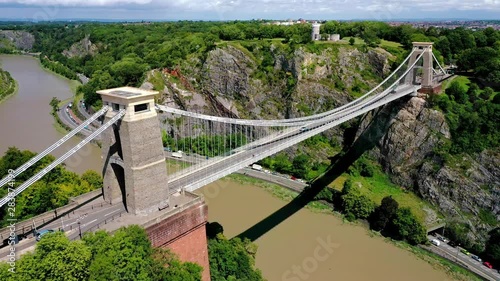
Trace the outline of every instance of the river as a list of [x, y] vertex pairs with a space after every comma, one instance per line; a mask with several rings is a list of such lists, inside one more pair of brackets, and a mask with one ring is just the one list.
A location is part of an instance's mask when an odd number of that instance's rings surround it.
[[[316, 213], [303, 209], [278, 224], [254, 242], [259, 246], [256, 257], [256, 266], [262, 270], [264, 277], [271, 281], [298, 281], [302, 280], [319, 281], [339, 280], [344, 281], [358, 281], [362, 280], [379, 281], [393, 280], [410, 281], [438, 281], [453, 280], [443, 272], [435, 269], [431, 265], [408, 252], [386, 241], [381, 237], [371, 237], [365, 227], [344, 223], [334, 215]], [[216, 221], [223, 225], [225, 235], [229, 238], [236, 236], [285, 206], [286, 202], [273, 196], [269, 192], [257, 187], [228, 180], [220, 180], [203, 188], [202, 191], [209, 207], [209, 221]]]
[[[441, 281], [451, 280], [447, 275], [409, 253], [385, 241], [379, 237], [370, 237], [365, 228], [344, 223], [333, 215], [318, 214], [305, 210], [300, 210], [264, 234], [254, 242], [259, 246], [255, 263], [269, 281], [298, 281], [302, 280], [319, 281], [335, 280], [350, 281], [368, 280]], [[0, 154], [10, 146], [40, 152], [64, 136], [55, 129], [53, 118], [50, 114], [49, 102], [53, 96], [66, 100], [72, 96], [69, 81], [43, 70], [35, 58], [21, 56], [0, 56], [2, 68], [10, 72], [19, 85], [19, 92], [0, 104], [0, 128], [2, 132], [0, 139]], [[209, 220], [220, 222], [224, 226], [226, 237], [232, 237], [239, 234], [286, 205], [286, 203], [258, 187], [238, 183], [234, 181], [220, 180], [202, 189], [209, 207]], [[67, 162], [67, 168], [80, 174], [88, 169], [100, 170], [101, 164], [99, 147], [92, 145], [88, 145]], [[77, 144], [81, 139], [73, 138], [55, 152], [55, 156], [60, 156], [69, 148]]]
[[[44, 70], [37, 59], [26, 56], [19, 56], [1, 55], [0, 60], [0, 67], [9, 72], [19, 85], [18, 93], [0, 103], [0, 155], [4, 154], [8, 147], [15, 146], [22, 150], [29, 150], [40, 153], [65, 135], [57, 131], [54, 125], [55, 121], [50, 114], [51, 108], [49, 104], [53, 96], [63, 100], [73, 97], [69, 81]], [[100, 148], [92, 143], [85, 146], [65, 161], [66, 168], [80, 174], [89, 169], [100, 171], [101, 167]], [[52, 153], [56, 157], [62, 156], [65, 152], [79, 143], [81, 139], [73, 137]]]

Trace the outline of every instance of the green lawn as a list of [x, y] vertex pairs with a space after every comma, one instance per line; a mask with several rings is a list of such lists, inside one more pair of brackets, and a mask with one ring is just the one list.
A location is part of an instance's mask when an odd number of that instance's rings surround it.
[[380, 44], [378, 45], [381, 47], [383, 47], [398, 48], [403, 46], [399, 43], [391, 41], [384, 40], [382, 39]]
[[[387, 175], [377, 170], [373, 177], [352, 177], [355, 186], [364, 194], [370, 198], [375, 203], [380, 204], [382, 199], [387, 196], [390, 196], [398, 202], [400, 207], [409, 207], [416, 216], [421, 222], [425, 221], [426, 214], [423, 210], [424, 206], [433, 209], [431, 205], [425, 202], [413, 193], [402, 188], [392, 183]], [[344, 182], [351, 176], [344, 174], [329, 185], [330, 187], [340, 191], [343, 187]]]

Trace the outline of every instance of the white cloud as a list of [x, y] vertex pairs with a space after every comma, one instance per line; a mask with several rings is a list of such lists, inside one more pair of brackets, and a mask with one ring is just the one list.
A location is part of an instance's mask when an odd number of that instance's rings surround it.
[[51, 5], [70, 6], [109, 6], [123, 4], [148, 4], [152, 2], [152, 0], [87, 0], [83, 1], [79, 0], [0, 0], [0, 4], [4, 3], [7, 4], [18, 4], [35, 6], [47, 6]]

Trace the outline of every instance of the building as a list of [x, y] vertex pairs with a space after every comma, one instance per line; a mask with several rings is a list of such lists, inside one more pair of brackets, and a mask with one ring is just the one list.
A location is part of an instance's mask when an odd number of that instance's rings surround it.
[[311, 37], [313, 41], [316, 41], [321, 39], [320, 32], [320, 28], [321, 24], [315, 23], [312, 26], [312, 33]]
[[328, 40], [331, 41], [336, 42], [340, 40], [340, 34], [330, 34]]

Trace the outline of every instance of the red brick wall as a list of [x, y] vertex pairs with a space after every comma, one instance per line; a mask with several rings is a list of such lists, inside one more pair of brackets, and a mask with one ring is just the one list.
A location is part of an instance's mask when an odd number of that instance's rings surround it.
[[207, 221], [208, 207], [202, 202], [169, 217], [152, 226], [145, 228], [153, 247], [169, 248], [178, 255], [182, 261], [194, 262], [200, 265], [204, 268], [202, 275], [202, 281], [210, 281], [209, 265], [205, 225]]

